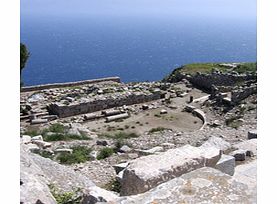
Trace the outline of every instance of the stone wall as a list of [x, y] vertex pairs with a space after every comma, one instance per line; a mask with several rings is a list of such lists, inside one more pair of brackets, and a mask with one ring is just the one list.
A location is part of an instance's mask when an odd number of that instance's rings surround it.
[[241, 89], [237, 90], [231, 92], [231, 100], [233, 103], [237, 103], [251, 95], [257, 93], [257, 86], [255, 85], [253, 85], [249, 87], [245, 87]]
[[106, 78], [102, 78], [89, 80], [87, 80], [80, 81], [74, 82], [58, 83], [48, 84], [32, 86], [23, 87], [21, 88], [21, 92], [35, 91], [44, 90], [42, 89], [60, 88], [67, 87], [78, 86], [83, 85], [96, 83], [110, 81], [116, 82], [120, 83], [120, 78], [118, 77], [110, 77]]
[[250, 80], [255, 80], [257, 76], [253, 75], [249, 74], [250, 75], [244, 74], [240, 74], [242, 75], [237, 74], [223, 73], [214, 72], [210, 74], [198, 73], [197, 74], [193, 76], [185, 75], [184, 78], [185, 78], [191, 82], [194, 85], [200, 88], [208, 90], [211, 90], [212, 85], [219, 86], [234, 86], [241, 82], [244, 82]]
[[66, 117], [93, 112], [102, 110], [110, 108], [119, 107], [125, 105], [129, 105], [147, 102], [150, 101], [157, 100], [161, 98], [161, 92], [154, 92], [156, 93], [151, 93], [147, 94], [143, 93], [134, 93], [130, 95], [124, 95], [119, 98], [107, 98], [103, 99], [93, 100], [86, 102], [66, 105], [57, 103], [50, 104], [48, 107], [48, 111], [52, 114], [57, 115], [60, 117]]

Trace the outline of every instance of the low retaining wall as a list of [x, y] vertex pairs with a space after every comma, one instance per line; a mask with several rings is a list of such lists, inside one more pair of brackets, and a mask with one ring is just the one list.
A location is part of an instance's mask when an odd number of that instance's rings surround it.
[[121, 98], [111, 98], [94, 100], [87, 102], [82, 103], [65, 105], [56, 103], [48, 105], [48, 111], [52, 114], [58, 115], [60, 117], [67, 117], [76, 115], [89, 113], [111, 108], [118, 107], [125, 105], [129, 105], [147, 102], [160, 99], [161, 97], [161, 92], [157, 92], [153, 93], [147, 94], [142, 93], [129, 95], [122, 96]]
[[102, 82], [111, 81], [119, 83], [121, 82], [120, 79], [120, 77], [110, 77], [106, 78], [101, 78], [97, 79], [87, 80], [72, 82], [58, 83], [48, 84], [32, 86], [23, 87], [21, 88], [21, 92], [35, 91], [44, 90], [42, 89], [58, 88], [69, 87], [83, 85], [97, 83]]
[[212, 86], [212, 85], [219, 86], [233, 86], [237, 84], [237, 83], [244, 82], [250, 80], [255, 80], [256, 78], [256, 76], [251, 74], [247, 75], [246, 74], [238, 75], [227, 73], [213, 73], [209, 74], [199, 73], [193, 76], [184, 76], [184, 78], [185, 78], [191, 82], [194, 85], [200, 88], [202, 88], [206, 90], [211, 90]]
[[251, 95], [255, 93], [257, 93], [257, 86], [253, 86], [249, 87], [246, 87], [241, 90], [232, 91], [231, 94], [231, 100], [233, 103], [237, 103]]

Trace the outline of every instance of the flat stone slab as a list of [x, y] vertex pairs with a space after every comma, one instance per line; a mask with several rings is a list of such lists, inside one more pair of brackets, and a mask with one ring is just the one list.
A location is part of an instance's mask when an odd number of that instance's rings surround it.
[[206, 149], [204, 148], [195, 147], [188, 145], [179, 148], [173, 149], [157, 154], [141, 157], [137, 159], [130, 162], [129, 166], [125, 169], [121, 185], [122, 186], [120, 194], [123, 195], [132, 195], [145, 192], [150, 189], [154, 188], [158, 185], [176, 177], [180, 176], [193, 170], [206, 166], [214, 166], [220, 158], [221, 154], [220, 150], [213, 148]]
[[118, 204], [132, 204], [151, 203], [155, 204], [166, 203], [187, 203], [191, 204], [196, 203], [246, 203], [252, 204], [257, 203], [256, 198], [256, 191], [251, 188], [246, 184], [241, 182], [237, 179], [221, 172], [215, 169], [207, 167], [202, 167], [204, 168], [198, 169], [162, 184], [149, 191], [142, 194], [131, 196], [125, 197], [121, 197], [114, 202]]
[[251, 189], [254, 191], [256, 191], [257, 185], [257, 160], [254, 160], [254, 161], [244, 164], [239, 165], [235, 167], [235, 173], [233, 177], [243, 183], [247, 185], [248, 185], [249, 189]]

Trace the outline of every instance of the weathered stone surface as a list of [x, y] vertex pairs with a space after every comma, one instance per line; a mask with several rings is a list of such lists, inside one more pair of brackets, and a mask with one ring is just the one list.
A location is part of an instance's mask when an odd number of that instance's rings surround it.
[[31, 137], [27, 135], [22, 135], [21, 139], [21, 143], [22, 143], [26, 144], [31, 142]]
[[257, 137], [257, 130], [252, 130], [248, 132], [248, 139], [256, 139]]
[[31, 138], [31, 142], [32, 141], [38, 140], [43, 141], [43, 137], [40, 135], [36, 136], [35, 136]]
[[223, 173], [215, 169], [207, 167], [204, 167], [182, 175], [158, 186], [151, 190], [142, 194], [131, 196], [118, 198], [114, 203], [121, 204], [161, 203], [247, 203], [251, 204], [256, 203], [256, 191], [251, 188], [246, 184], [240, 182], [240, 180]]
[[255, 160], [249, 163], [239, 165], [235, 167], [235, 172], [233, 177], [241, 182], [245, 184], [251, 189], [255, 192], [256, 192], [257, 184], [257, 160]]
[[120, 149], [119, 151], [121, 152], [125, 152], [123, 153], [127, 152], [131, 152], [132, 150], [129, 146], [125, 145], [123, 145]]
[[56, 204], [56, 202], [49, 189], [47, 185], [47, 181], [41, 173], [41, 170], [39, 166], [35, 164], [29, 156], [25, 151], [21, 150], [20, 159], [20, 179], [22, 184], [20, 186], [20, 202], [24, 203], [25, 204], [33, 204], [38, 202], [45, 204]]
[[[61, 189], [65, 192], [72, 192], [78, 188], [82, 189], [88, 189], [90, 197], [95, 198], [97, 202], [105, 200], [109, 201], [112, 199], [117, 198], [117, 196], [111, 192], [105, 190], [98, 187], [87, 177], [63, 165], [61, 165], [49, 159], [44, 158], [38, 155], [33, 154], [26, 151], [26, 146], [21, 146], [21, 179], [23, 183], [21, 193], [21, 200], [28, 200], [33, 199], [29, 202], [25, 202], [31, 204], [35, 203], [37, 199], [41, 199], [42, 203], [49, 204], [55, 203], [52, 198], [49, 194], [49, 189], [47, 185], [54, 184], [57, 188]], [[29, 181], [28, 179], [34, 179]], [[28, 186], [28, 182], [30, 183]]]
[[33, 119], [32, 121], [31, 119], [31, 124], [37, 124], [46, 123], [49, 121], [46, 119]]
[[113, 165], [114, 170], [115, 168], [116, 174], [117, 174], [126, 168], [129, 164], [129, 162], [123, 162], [125, 163], [121, 163], [119, 164]]
[[246, 150], [243, 150], [240, 149], [236, 150], [230, 153], [230, 155], [234, 157], [236, 161], [244, 161], [246, 156]]
[[219, 149], [224, 152], [228, 151], [231, 147], [231, 144], [228, 142], [227, 142], [221, 138], [213, 136], [211, 136], [201, 147], [209, 148], [210, 147], [214, 147], [218, 149]]
[[50, 142], [46, 142], [41, 140], [36, 140], [32, 141], [32, 142], [37, 145], [41, 148], [46, 148], [51, 147], [52, 144]]
[[246, 152], [247, 154], [251, 152], [255, 155], [257, 155], [257, 139], [250, 139], [252, 140], [247, 140], [236, 144], [232, 146], [235, 148], [242, 149], [242, 150], [246, 150]]
[[153, 154], [163, 151], [163, 147], [157, 146], [158, 147], [154, 147], [148, 150], [140, 150], [138, 151], [140, 155], [146, 155]]
[[123, 175], [122, 184], [121, 195], [133, 195], [138, 193], [142, 193], [150, 189], [155, 187], [160, 184], [178, 176], [196, 169], [205, 166], [207, 161], [208, 165], [216, 164], [220, 157], [220, 151], [213, 151], [208, 153], [202, 150], [204, 148], [199, 148], [188, 145], [178, 148], [169, 150], [158, 154], [141, 157], [135, 160], [131, 161], [129, 165], [125, 170]]
[[212, 167], [214, 167], [219, 160], [220, 160], [222, 153], [222, 151], [214, 147], [210, 147], [208, 148], [204, 147], [200, 147], [200, 148], [202, 152], [200, 153], [204, 156], [205, 160], [205, 166]]
[[166, 109], [162, 109], [160, 112], [160, 114], [167, 114], [167, 110]]
[[235, 167], [235, 158], [232, 156], [223, 154], [220, 159], [215, 166], [216, 169], [220, 170], [220, 171], [229, 175], [232, 176], [234, 175]]

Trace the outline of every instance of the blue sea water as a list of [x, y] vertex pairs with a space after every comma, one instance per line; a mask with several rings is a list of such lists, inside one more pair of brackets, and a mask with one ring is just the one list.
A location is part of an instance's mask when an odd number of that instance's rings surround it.
[[191, 19], [177, 18], [128, 18], [118, 17], [110, 18], [84, 17], [80, 18], [44, 17], [39, 18], [21, 17], [21, 42], [26, 44], [31, 54], [23, 73], [22, 78], [25, 85], [33, 85], [57, 82], [66, 82], [112, 76], [120, 76], [123, 82], [160, 80], [178, 66], [189, 63], [204, 62], [250, 62], [257, 61], [256, 20], [230, 19], [215, 19], [195, 18]]

